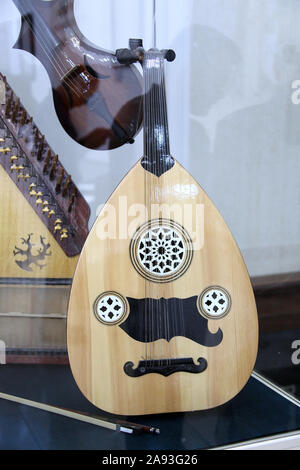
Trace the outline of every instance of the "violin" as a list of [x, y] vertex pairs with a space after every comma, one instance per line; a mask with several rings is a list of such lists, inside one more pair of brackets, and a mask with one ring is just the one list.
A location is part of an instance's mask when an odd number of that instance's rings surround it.
[[49, 76], [51, 83], [55, 108], [59, 120], [69, 136], [82, 145], [91, 149], [105, 150], [117, 148], [126, 143], [133, 143], [135, 136], [141, 128], [143, 115], [142, 110], [142, 95], [141, 76], [136, 67], [130, 64], [120, 64], [114, 54], [105, 51], [94, 45], [84, 37], [77, 26], [74, 14], [74, 0], [54, 0], [50, 1], [36, 0], [13, 0], [22, 15], [22, 24], [19, 37], [14, 47], [28, 52], [38, 58], [45, 68]]
[[172, 51], [144, 50], [140, 46], [134, 51], [128, 49], [117, 51], [120, 62], [140, 61], [143, 65], [144, 87], [144, 154], [119, 185], [102, 210], [87, 239], [80, 256], [72, 285], [68, 314], [68, 352], [73, 375], [82, 393], [97, 407], [116, 414], [133, 415], [200, 410], [216, 407], [233, 398], [247, 382], [255, 363], [258, 343], [258, 326], [256, 306], [248, 273], [241, 254], [229, 229], [218, 211], [204, 191], [188, 172], [175, 160], [170, 150], [164, 70], [165, 60], [174, 61], [175, 55]]

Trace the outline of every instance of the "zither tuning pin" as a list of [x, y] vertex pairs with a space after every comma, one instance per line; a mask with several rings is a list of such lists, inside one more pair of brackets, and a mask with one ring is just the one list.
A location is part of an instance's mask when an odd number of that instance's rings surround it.
[[5, 148], [0, 148], [0, 153], [6, 153], [11, 151], [11, 148], [7, 147]]
[[54, 179], [57, 165], [58, 161], [58, 156], [57, 154], [54, 158], [51, 168], [50, 173], [50, 179]]
[[39, 139], [39, 132], [38, 128], [36, 128], [34, 134], [34, 138], [35, 144]]
[[40, 142], [37, 155], [37, 160], [39, 160], [39, 162], [42, 158], [43, 151], [44, 147], [44, 144], [45, 136], [43, 135], [40, 141]]
[[56, 215], [55, 211], [53, 209], [49, 211], [51, 212], [48, 213], [48, 218], [49, 218], [54, 215]]
[[68, 175], [67, 179], [64, 186], [62, 193], [62, 196], [65, 197], [66, 195], [71, 182], [71, 175]]
[[17, 159], [18, 161], [18, 156], [14, 155], [10, 157], [10, 162], [12, 163], [16, 161]]
[[66, 239], [68, 239], [68, 232], [66, 229], [61, 231], [61, 237], [60, 235], [61, 240]]
[[71, 212], [75, 201], [76, 193], [77, 192], [73, 192], [73, 194], [72, 194], [68, 208], [68, 212], [70, 213]]
[[62, 229], [61, 225], [55, 225], [54, 229], [54, 233], [56, 233], [56, 232], [61, 230]]
[[13, 97], [14, 96], [12, 90], [11, 92], [7, 101], [7, 102], [5, 110], [5, 117], [8, 118], [11, 110], [11, 108]]
[[61, 168], [61, 170], [57, 180], [56, 188], [55, 189], [57, 193], [59, 193], [61, 189], [61, 185], [63, 180], [65, 171], [64, 168]]
[[18, 166], [16, 164], [12, 164], [14, 165], [11, 165], [10, 170], [11, 172], [16, 171], [18, 170]]
[[51, 159], [51, 151], [49, 148], [47, 155], [45, 159], [43, 170], [43, 173], [46, 173]]
[[15, 121], [19, 111], [20, 107], [20, 102], [19, 98], [18, 98], [13, 109], [13, 111], [11, 119], [14, 122]]
[[36, 201], [36, 205], [42, 205], [43, 202], [41, 198], [37, 198]]
[[22, 113], [22, 115], [20, 121], [20, 127], [24, 126], [26, 120], [27, 114], [25, 108]]
[[49, 206], [49, 202], [45, 200], [42, 205], [43, 207], [42, 212], [45, 213], [49, 213], [50, 211], [49, 207], [47, 206]]

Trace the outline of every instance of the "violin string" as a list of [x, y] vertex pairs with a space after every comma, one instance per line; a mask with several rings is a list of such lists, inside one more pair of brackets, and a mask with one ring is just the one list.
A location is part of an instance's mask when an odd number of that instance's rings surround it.
[[[36, 38], [41, 47], [41, 48], [49, 60], [58, 76], [60, 79], [65, 76], [68, 70], [61, 67], [65, 67], [60, 57], [61, 64], [60, 66], [58, 62], [51, 51], [50, 47], [48, 47], [47, 41], [46, 37], [44, 41], [44, 39], [42, 31], [40, 27], [40, 33], [38, 33], [37, 26], [33, 26], [33, 23], [29, 20], [28, 15], [24, 8], [19, 4], [20, 13], [26, 22], [29, 28], [32, 33]], [[67, 77], [65, 77], [65, 81], [69, 83], [68, 84], [71, 90], [79, 97], [82, 92], [80, 89], [76, 88], [72, 81]], [[59, 59], [59, 57], [56, 51], [54, 51]]]
[[[65, 64], [55, 48], [53, 48], [53, 53], [50, 47], [47, 43], [47, 37], [44, 38], [43, 30], [42, 26], [38, 22], [34, 24], [29, 19], [26, 14], [25, 19], [33, 34], [35, 34], [42, 48], [46, 54], [56, 71], [61, 81], [64, 76], [64, 81], [67, 82], [70, 88], [78, 98], [82, 96], [82, 90], [76, 86], [75, 82], [70, 80], [66, 75], [69, 71], [66, 67]], [[50, 57], [54, 58], [52, 61]], [[50, 56], [47, 54], [47, 50]]]

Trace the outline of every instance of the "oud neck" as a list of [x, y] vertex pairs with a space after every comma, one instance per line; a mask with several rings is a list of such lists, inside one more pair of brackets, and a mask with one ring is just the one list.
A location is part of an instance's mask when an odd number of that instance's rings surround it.
[[151, 50], [145, 53], [143, 64], [144, 76], [144, 156], [142, 162], [144, 168], [157, 176], [160, 176], [174, 166], [174, 161], [170, 154], [169, 134], [168, 123], [166, 94], [164, 69], [165, 59], [162, 53], [156, 50]]

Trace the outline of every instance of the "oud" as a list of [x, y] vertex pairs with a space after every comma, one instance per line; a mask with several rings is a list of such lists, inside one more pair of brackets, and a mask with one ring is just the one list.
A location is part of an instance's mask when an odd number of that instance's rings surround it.
[[[173, 157], [170, 152], [164, 72], [165, 59], [172, 61], [175, 55], [172, 51], [144, 50], [140, 47], [134, 51], [120, 50], [117, 55], [122, 62], [140, 60], [144, 74], [144, 155], [123, 180], [104, 207], [86, 241], [76, 269], [70, 297], [68, 317], [68, 348], [71, 366], [76, 382], [83, 393], [93, 404], [111, 413], [130, 415], [209, 409], [224, 403], [236, 395], [249, 379], [256, 358], [258, 338], [257, 314], [254, 297], [246, 267], [233, 237], [221, 216], [204, 191]], [[127, 199], [129, 231], [127, 237], [113, 236], [113, 231], [103, 228], [111, 223], [118, 235], [121, 230], [120, 224], [125, 215], [120, 213], [120, 200]], [[201, 208], [202, 234], [197, 237], [199, 224], [197, 208]], [[132, 218], [133, 208], [143, 208], [136, 218]], [[185, 216], [188, 207], [190, 216]], [[116, 220], [107, 220], [114, 215]]]

